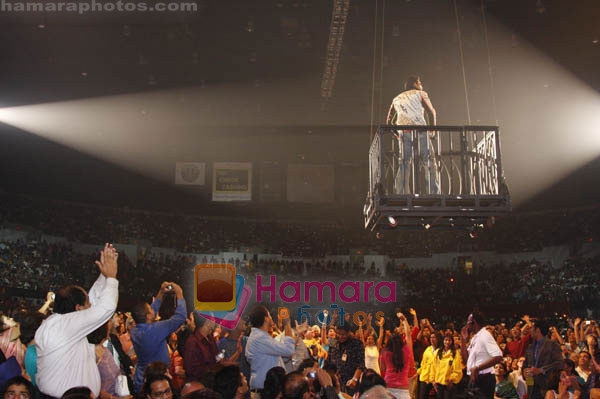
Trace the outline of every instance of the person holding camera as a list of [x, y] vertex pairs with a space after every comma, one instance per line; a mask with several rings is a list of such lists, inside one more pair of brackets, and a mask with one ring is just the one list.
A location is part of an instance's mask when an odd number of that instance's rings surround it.
[[[177, 330], [186, 320], [186, 303], [184, 298], [182, 289], [178, 284], [171, 282], [163, 282], [159, 290], [157, 295], [151, 305], [145, 302], [140, 302], [134, 306], [131, 313], [136, 325], [131, 331], [131, 339], [138, 359], [134, 379], [134, 389], [137, 393], [143, 385], [143, 378], [144, 372], [148, 364], [157, 361], [170, 365], [170, 358], [167, 344], [167, 340], [171, 333]], [[177, 303], [175, 313], [169, 318], [164, 320], [156, 321], [156, 314], [161, 306], [163, 297], [168, 292], [174, 292], [175, 294]]]

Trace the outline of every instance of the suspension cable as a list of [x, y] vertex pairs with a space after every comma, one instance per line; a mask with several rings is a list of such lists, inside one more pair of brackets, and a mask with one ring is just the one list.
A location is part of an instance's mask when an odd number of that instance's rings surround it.
[[500, 124], [499, 123], [497, 114], [497, 110], [495, 92], [494, 78], [493, 71], [493, 66], [490, 48], [488, 37], [488, 33], [486, 17], [485, 4], [485, 0], [481, 0], [481, 5], [482, 21], [484, 30], [484, 34], [487, 52], [488, 62], [488, 69], [490, 85], [492, 106], [493, 110], [493, 116], [495, 120], [496, 125]]
[[385, 0], [382, 0], [381, 23], [381, 28], [380, 51], [380, 65], [379, 88], [379, 96], [378, 107], [377, 109], [381, 117], [382, 109], [383, 83], [384, 63], [384, 49], [385, 27], [385, 8], [386, 4]]
[[370, 117], [370, 135], [369, 146], [375, 135], [374, 128], [375, 98], [376, 76], [377, 45], [378, 16], [379, 6], [378, 7], [379, 0], [375, 0], [375, 12], [374, 25], [373, 48], [372, 76], [371, 104]]
[[456, 0], [453, 0], [454, 8], [456, 19], [457, 29], [457, 33], [459, 45], [459, 50], [461, 66], [463, 79], [465, 99], [466, 103], [466, 107], [468, 123], [470, 126], [471, 120], [470, 109], [468, 91], [464, 58], [463, 48], [463, 44], [461, 30], [460, 19]]

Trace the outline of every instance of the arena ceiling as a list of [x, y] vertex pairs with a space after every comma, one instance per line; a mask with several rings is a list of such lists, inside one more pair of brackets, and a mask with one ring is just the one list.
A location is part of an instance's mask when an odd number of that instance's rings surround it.
[[[576, 99], [596, 99], [600, 90], [600, 41], [600, 9], [594, 0], [350, 0], [344, 34], [331, 97], [324, 98], [321, 89], [335, 1], [307, 0], [196, 0], [197, 11], [166, 14], [131, 12], [32, 12], [0, 11], [0, 108], [84, 101], [116, 103], [130, 118], [121, 114], [111, 123], [136, 127], [137, 120], [146, 120], [143, 129], [152, 130], [146, 118], [165, 121], [160, 127], [168, 140], [179, 143], [168, 148], [173, 152], [190, 157], [183, 149], [202, 147], [202, 142], [233, 138], [230, 147], [275, 137], [282, 141], [271, 148], [258, 145], [251, 157], [261, 158], [260, 151], [287, 152], [287, 159], [309, 158], [313, 162], [365, 160], [369, 132], [384, 119], [390, 99], [398, 92], [407, 74], [420, 73], [438, 111], [440, 124], [499, 124], [503, 137], [505, 168], [512, 190], [522, 203], [562, 197], [574, 204], [598, 202], [600, 195], [592, 182], [598, 171], [600, 148], [586, 143], [563, 154], [559, 134], [580, 135], [578, 122], [594, 125], [569, 108], [570, 120], [555, 120], [563, 103], [592, 116], [597, 103], [575, 105]], [[14, 172], [14, 157], [27, 157], [26, 149], [16, 151], [10, 134], [2, 137], [4, 181], [29, 175]], [[323, 136], [339, 137], [350, 147], [337, 151], [335, 139], [330, 144]], [[143, 141], [144, 133], [131, 129], [132, 140]], [[531, 191], [531, 180], [544, 182]], [[555, 129], [555, 135], [536, 135]], [[530, 169], [532, 173], [523, 179], [522, 171]], [[122, 97], [132, 107], [120, 106]], [[28, 162], [21, 162], [19, 168], [26, 169]], [[578, 160], [564, 165], [563, 160]], [[111, 111], [101, 114], [105, 120]], [[546, 152], [543, 141], [550, 143]]]

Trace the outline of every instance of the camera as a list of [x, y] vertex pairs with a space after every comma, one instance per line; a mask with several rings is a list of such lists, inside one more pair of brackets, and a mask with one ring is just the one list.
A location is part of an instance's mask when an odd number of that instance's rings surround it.
[[316, 378], [317, 375], [315, 371], [311, 371], [313, 372], [309, 372], [308, 375], [311, 378]]

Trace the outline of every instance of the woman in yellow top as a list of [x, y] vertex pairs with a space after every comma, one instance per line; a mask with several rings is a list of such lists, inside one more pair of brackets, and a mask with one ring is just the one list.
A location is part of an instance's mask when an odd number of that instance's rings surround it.
[[434, 363], [434, 380], [433, 384], [436, 392], [436, 399], [449, 399], [453, 397], [456, 385], [461, 381], [463, 374], [462, 370], [463, 368], [460, 351], [455, 349], [452, 335], [447, 334], [444, 338], [443, 343], [443, 347], [439, 349], [436, 355]]
[[430, 392], [433, 386], [435, 371], [435, 360], [439, 346], [441, 343], [441, 335], [437, 332], [432, 332], [429, 338], [431, 345], [426, 348], [423, 354], [419, 369], [416, 371], [419, 375], [419, 381], [418, 388], [419, 392], [418, 397], [420, 399], [425, 399], [429, 398]]

